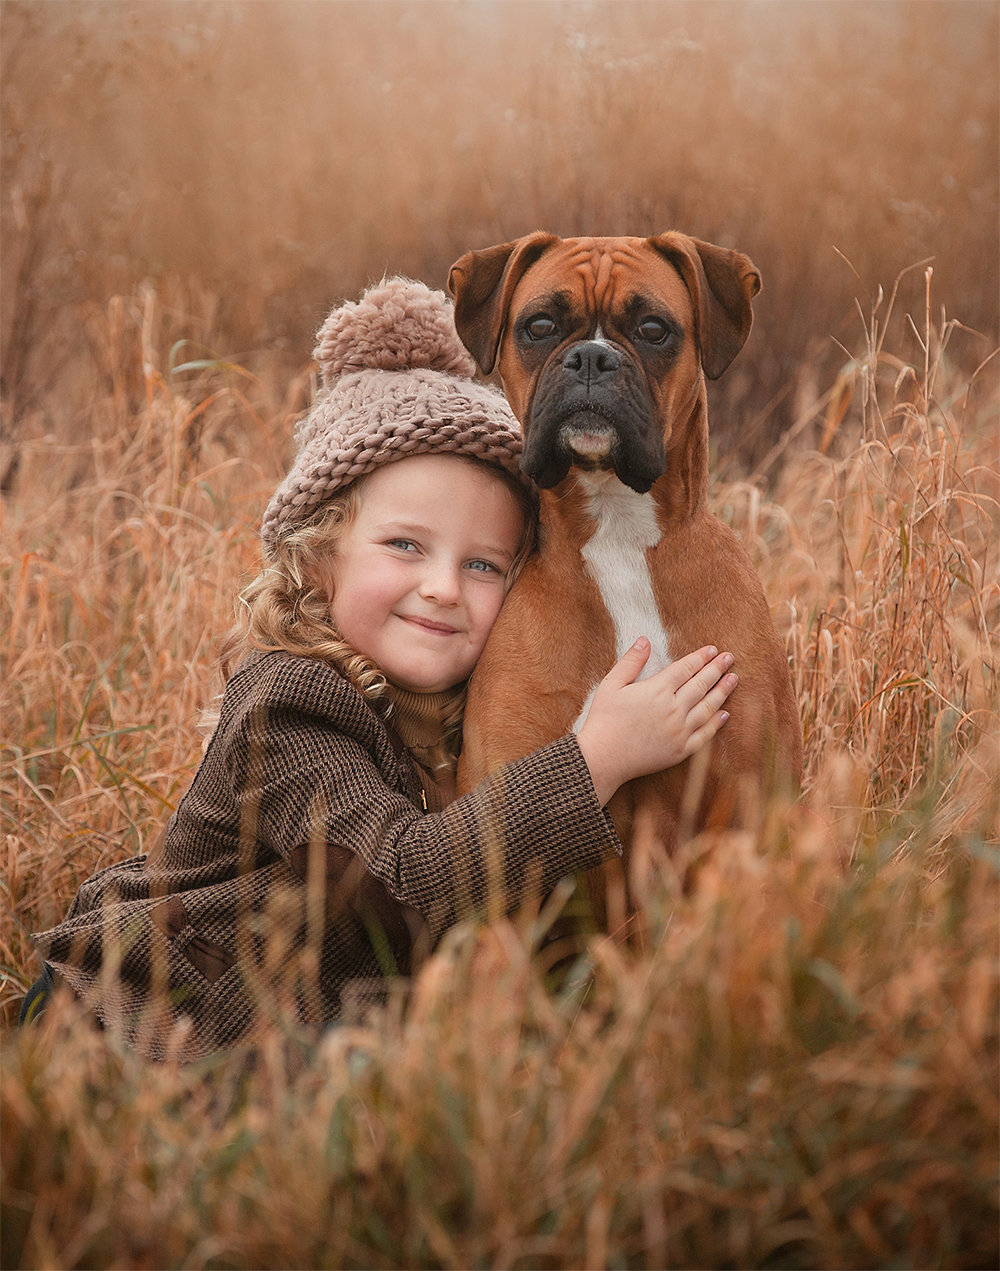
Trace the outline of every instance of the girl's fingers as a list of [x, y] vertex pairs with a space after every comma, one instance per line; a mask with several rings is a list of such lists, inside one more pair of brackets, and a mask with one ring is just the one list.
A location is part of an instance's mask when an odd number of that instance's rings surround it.
[[729, 718], [729, 714], [723, 711], [716, 712], [706, 723], [690, 735], [685, 748], [685, 757], [693, 754], [716, 735]]
[[675, 694], [685, 687], [717, 657], [719, 651], [713, 646], [705, 646], [670, 664], [651, 678], [650, 682], [656, 680], [668, 691]]
[[648, 660], [651, 650], [651, 645], [646, 637], [640, 637], [636, 641], [616, 663], [604, 678], [604, 682], [616, 688], [622, 688], [634, 682], [637, 678]]
[[713, 718], [719, 711], [725, 701], [738, 683], [738, 678], [734, 672], [724, 676], [707, 694], [693, 705], [688, 712], [688, 719], [700, 728], [705, 722]]
[[[726, 674], [735, 661], [730, 653], [723, 653], [715, 656], [677, 689], [675, 695], [678, 703], [684, 710], [690, 710], [697, 702], [701, 701]], [[735, 680], [727, 691], [726, 696], [735, 686]]]

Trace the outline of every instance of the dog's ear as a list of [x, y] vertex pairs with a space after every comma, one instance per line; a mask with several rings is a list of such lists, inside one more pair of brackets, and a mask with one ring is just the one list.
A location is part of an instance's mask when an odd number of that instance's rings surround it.
[[467, 253], [450, 268], [448, 288], [455, 297], [455, 323], [459, 336], [483, 373], [488, 375], [494, 369], [513, 291], [527, 269], [557, 237], [540, 231], [511, 242]]
[[761, 291], [760, 273], [746, 255], [671, 231], [648, 239], [649, 244], [677, 268], [693, 299], [702, 365], [706, 375], [714, 380], [721, 376], [745, 344], [752, 326], [751, 300]]

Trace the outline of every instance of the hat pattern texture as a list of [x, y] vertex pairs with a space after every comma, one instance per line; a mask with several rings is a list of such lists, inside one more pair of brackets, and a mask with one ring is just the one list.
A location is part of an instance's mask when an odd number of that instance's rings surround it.
[[521, 435], [518, 423], [500, 391], [472, 379], [476, 366], [455, 332], [452, 304], [443, 293], [406, 278], [392, 277], [368, 289], [358, 302], [347, 302], [333, 310], [320, 329], [314, 354], [320, 365], [323, 388], [297, 432], [298, 454], [290, 471], [265, 510], [261, 532], [265, 553], [272, 554], [277, 539], [303, 522], [316, 507], [360, 476], [386, 464], [419, 453], [450, 453], [470, 456], [499, 466], [520, 478]]

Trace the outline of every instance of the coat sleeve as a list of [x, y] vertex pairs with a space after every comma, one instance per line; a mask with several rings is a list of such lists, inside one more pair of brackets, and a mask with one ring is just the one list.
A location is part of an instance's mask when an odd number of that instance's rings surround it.
[[343, 869], [345, 849], [357, 855], [393, 898], [423, 914], [435, 937], [457, 920], [477, 910], [499, 892], [504, 911], [512, 912], [535, 890], [546, 894], [562, 876], [589, 869], [622, 852], [618, 838], [596, 795], [576, 738], [569, 735], [503, 768], [438, 814], [422, 814], [404, 793], [390, 786], [371, 753], [360, 741], [298, 710], [247, 716], [238, 747], [244, 760], [229, 765], [245, 831], [262, 850], [291, 861], [296, 849], [322, 838], [326, 845], [328, 881]]

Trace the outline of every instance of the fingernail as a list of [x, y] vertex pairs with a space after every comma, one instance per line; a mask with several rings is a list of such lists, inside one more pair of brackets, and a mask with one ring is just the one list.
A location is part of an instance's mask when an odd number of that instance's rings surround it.
[[733, 665], [735, 659], [732, 654], [728, 653], [724, 655], [723, 660], [724, 664], [727, 668]]
[[708, 648], [709, 658], [711, 659], [718, 655], [718, 649], [714, 646], [709, 646]]
[[730, 673], [726, 678], [726, 683], [734, 687], [738, 684], [738, 676], [734, 673]]
[[730, 718], [730, 714], [725, 711], [721, 713], [720, 719], [720, 723], [723, 724]]

